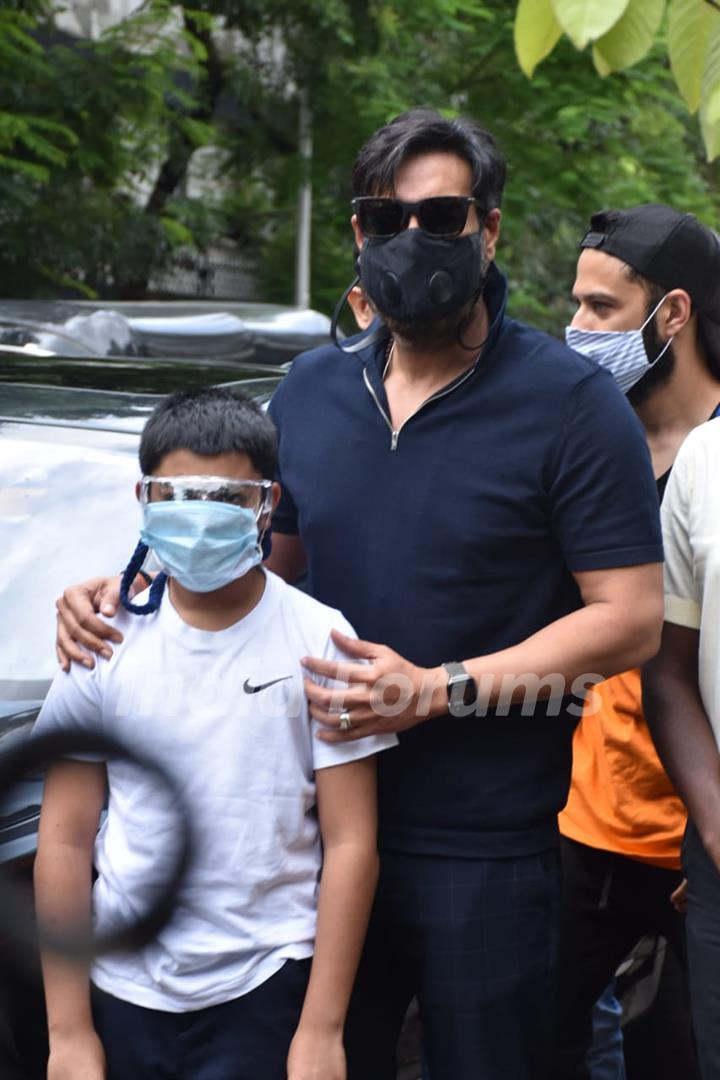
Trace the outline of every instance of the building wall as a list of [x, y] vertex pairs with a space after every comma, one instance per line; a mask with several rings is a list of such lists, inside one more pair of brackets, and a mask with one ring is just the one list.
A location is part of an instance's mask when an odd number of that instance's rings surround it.
[[103, 31], [123, 20], [140, 7], [143, 0], [63, 0], [54, 16], [54, 22], [58, 29], [74, 36], [97, 39]]

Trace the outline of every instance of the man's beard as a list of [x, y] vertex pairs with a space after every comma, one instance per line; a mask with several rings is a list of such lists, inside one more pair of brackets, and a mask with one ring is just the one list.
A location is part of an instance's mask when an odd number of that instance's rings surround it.
[[466, 304], [458, 311], [440, 318], [424, 321], [416, 320], [409, 323], [401, 322], [385, 314], [378, 308], [378, 313], [394, 337], [402, 344], [418, 350], [429, 350], [449, 347], [457, 344], [463, 337], [463, 333], [472, 322], [476, 310], [477, 298]]
[[481, 277], [477, 295], [458, 310], [447, 315], [425, 320], [416, 319], [412, 322], [402, 322], [384, 313], [376, 304], [371, 304], [395, 338], [402, 344], [419, 351], [452, 347], [459, 343], [472, 350], [475, 346], [473, 342], [466, 343], [464, 339], [465, 332], [472, 323], [476, 313], [478, 302], [482, 295], [490, 262], [486, 254], [485, 236], [481, 233]]
[[[671, 343], [662, 356], [638, 382], [627, 392], [627, 398], [632, 407], [636, 409], [643, 404], [661, 387], [667, 384], [674, 375], [676, 366], [676, 357]], [[666, 344], [659, 336], [654, 318], [643, 330], [643, 339], [648, 360], [652, 361], [653, 357], [659, 356]]]

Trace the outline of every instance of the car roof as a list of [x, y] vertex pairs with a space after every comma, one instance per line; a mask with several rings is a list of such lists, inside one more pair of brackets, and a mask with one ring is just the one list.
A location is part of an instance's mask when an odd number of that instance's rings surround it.
[[178, 390], [207, 385], [224, 385], [242, 390], [262, 404], [266, 403], [285, 372], [286, 368], [264, 365], [220, 364], [187, 359], [129, 358], [91, 358], [32, 356], [20, 351], [1, 351], [0, 356], [0, 419], [38, 423], [54, 426], [71, 425], [137, 432], [159, 397]]
[[269, 364], [286, 362], [302, 351], [330, 341], [330, 321], [327, 316], [311, 309], [268, 304], [213, 301], [90, 301], [0, 300], [0, 346], [24, 346], [37, 352], [56, 355], [214, 358], [218, 361], [240, 363], [248, 361]]

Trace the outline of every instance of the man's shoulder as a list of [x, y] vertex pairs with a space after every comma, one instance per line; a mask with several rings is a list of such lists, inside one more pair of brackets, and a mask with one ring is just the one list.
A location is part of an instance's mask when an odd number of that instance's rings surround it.
[[504, 353], [520, 364], [528, 366], [532, 363], [532, 371], [570, 386], [575, 386], [589, 377], [602, 372], [600, 366], [593, 360], [569, 348], [564, 341], [519, 320], [506, 319], [502, 343]]
[[291, 378], [295, 380], [313, 376], [319, 372], [348, 373], [363, 367], [362, 360], [371, 349], [372, 345], [355, 353], [346, 352], [338, 345], [329, 343], [301, 353], [293, 360], [285, 381]]
[[308, 394], [314, 396], [330, 385], [341, 384], [362, 378], [362, 371], [372, 351], [372, 345], [355, 353], [348, 353], [335, 344], [327, 344], [300, 354], [293, 360], [287, 374], [279, 385], [275, 402]]
[[502, 349], [496, 369], [506, 391], [509, 387], [518, 402], [525, 402], [526, 408], [538, 414], [547, 409], [547, 416], [561, 423], [563, 417], [577, 416], [579, 421], [591, 410], [618, 424], [629, 425], [641, 430], [637, 417], [610, 372], [591, 359], [571, 349], [562, 341], [517, 320], [507, 320], [502, 339]]

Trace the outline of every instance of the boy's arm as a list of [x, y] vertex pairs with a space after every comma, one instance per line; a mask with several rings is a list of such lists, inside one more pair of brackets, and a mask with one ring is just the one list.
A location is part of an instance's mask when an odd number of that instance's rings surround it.
[[[46, 780], [39, 828], [38, 851], [34, 872], [37, 915], [47, 927], [62, 933], [63, 926], [74, 930], [89, 929], [91, 922], [92, 862], [94, 843], [105, 796], [106, 774], [104, 764], [68, 761], [50, 767]], [[85, 961], [71, 961], [47, 950], [42, 956], [50, 1048], [47, 1080], [103, 1080], [105, 1073], [104, 1053], [93, 1026], [90, 1004], [89, 964]]]
[[319, 896], [315, 949], [310, 978], [301, 1017], [288, 1057], [288, 1080], [345, 1080], [346, 1073], [343, 1046], [344, 1021], [366, 931], [378, 874], [375, 759], [371, 756], [345, 764], [318, 769], [316, 773], [317, 802], [324, 854]]

